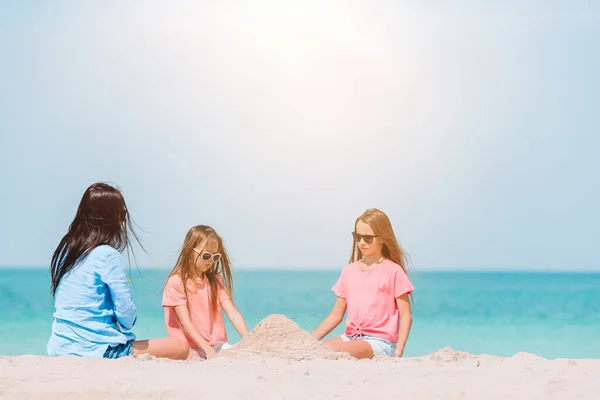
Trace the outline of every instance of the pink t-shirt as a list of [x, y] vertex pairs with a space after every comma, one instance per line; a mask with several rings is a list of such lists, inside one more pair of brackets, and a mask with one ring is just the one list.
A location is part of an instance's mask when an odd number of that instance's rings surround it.
[[397, 264], [387, 259], [375, 267], [369, 270], [362, 270], [358, 261], [345, 266], [339, 279], [332, 289], [338, 296], [345, 299], [347, 303], [347, 313], [345, 334], [349, 336], [364, 335], [381, 338], [393, 342], [398, 340], [399, 323], [400, 317], [395, 299], [405, 294], [409, 294], [415, 289], [403, 269]]
[[[188, 280], [188, 290], [187, 301], [180, 275], [176, 274], [169, 278], [164, 289], [162, 305], [165, 309], [164, 314], [166, 329], [169, 336], [187, 341], [188, 345], [193, 348], [197, 348], [197, 345], [189, 338], [185, 335], [175, 311], [175, 306], [182, 305], [187, 305], [191, 320], [193, 324], [205, 340], [212, 346], [227, 342], [227, 338], [224, 319], [222, 311], [219, 307], [216, 313], [212, 317], [210, 310], [210, 291], [208, 283], [206, 279], [197, 285]], [[217, 277], [219, 283], [218, 298], [219, 304], [230, 298], [223, 284], [221, 277]]]

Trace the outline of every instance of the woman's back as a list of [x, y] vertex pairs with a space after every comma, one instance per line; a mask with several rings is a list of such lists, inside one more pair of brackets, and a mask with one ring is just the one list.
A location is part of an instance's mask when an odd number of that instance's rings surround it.
[[[131, 330], [137, 318], [137, 311], [129, 294], [126, 283], [127, 277], [123, 256], [111, 246], [102, 245], [95, 248], [70, 271], [63, 276], [55, 294], [55, 311], [51, 337], [47, 346], [49, 356], [70, 355], [101, 358], [109, 345], [114, 346], [136, 339], [132, 332], [123, 332], [122, 329]], [[116, 305], [113, 299], [117, 299]]]

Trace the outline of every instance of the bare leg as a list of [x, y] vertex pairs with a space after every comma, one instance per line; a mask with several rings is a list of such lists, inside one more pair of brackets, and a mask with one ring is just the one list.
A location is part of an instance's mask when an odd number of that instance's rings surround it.
[[329, 339], [324, 342], [327, 346], [328, 346], [333, 350], [337, 352], [342, 352], [343, 343], [344, 343], [343, 339], [340, 337], [334, 337], [336, 338]]
[[352, 356], [358, 359], [362, 359], [367, 358], [371, 359], [374, 355], [373, 350], [371, 346], [368, 342], [361, 340], [345, 341], [344, 342], [342, 338], [338, 337], [325, 341], [325, 344], [329, 346], [333, 350], [337, 352], [347, 352]]
[[190, 352], [187, 343], [174, 338], [161, 338], [157, 339], [141, 340], [132, 342], [133, 351], [133, 355], [148, 354], [161, 358], [169, 358], [179, 360], [184, 360], [188, 358]]

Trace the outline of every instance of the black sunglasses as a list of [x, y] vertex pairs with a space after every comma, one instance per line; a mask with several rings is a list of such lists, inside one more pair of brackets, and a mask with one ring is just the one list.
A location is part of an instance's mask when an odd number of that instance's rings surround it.
[[352, 235], [355, 242], [358, 243], [362, 240], [361, 239], [367, 244], [372, 244], [375, 237], [377, 237], [377, 235], [362, 235], [355, 232], [352, 232]]

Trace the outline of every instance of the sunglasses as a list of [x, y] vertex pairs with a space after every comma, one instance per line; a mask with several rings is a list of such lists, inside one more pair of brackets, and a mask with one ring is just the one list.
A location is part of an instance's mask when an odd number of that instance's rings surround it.
[[367, 244], [372, 244], [375, 237], [377, 237], [377, 235], [362, 235], [355, 232], [352, 232], [352, 236], [353, 236], [355, 242], [358, 243], [362, 240], [361, 239]]
[[221, 254], [219, 253], [213, 253], [206, 251], [202, 252], [202, 251], [196, 248], [193, 248], [194, 251], [199, 254], [202, 260], [204, 261], [208, 261], [212, 259], [213, 262], [216, 263], [221, 259]]

